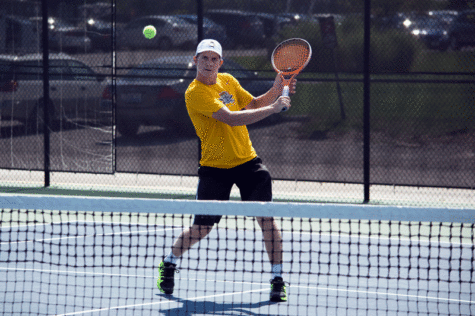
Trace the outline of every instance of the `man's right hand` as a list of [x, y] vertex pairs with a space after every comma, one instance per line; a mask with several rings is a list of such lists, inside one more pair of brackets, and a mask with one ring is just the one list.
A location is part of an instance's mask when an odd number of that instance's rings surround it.
[[289, 97], [281, 96], [276, 100], [276, 101], [273, 106], [274, 110], [275, 108], [275, 113], [280, 113], [285, 108], [288, 110], [291, 106], [290, 99]]

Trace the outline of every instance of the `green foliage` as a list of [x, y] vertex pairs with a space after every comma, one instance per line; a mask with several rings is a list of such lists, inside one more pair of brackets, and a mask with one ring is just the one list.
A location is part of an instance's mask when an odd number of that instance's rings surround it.
[[[286, 38], [297, 37], [302, 37], [308, 40], [312, 47], [313, 51], [312, 59], [308, 66], [307, 71], [320, 72], [331, 72], [336, 70], [344, 72], [362, 72], [364, 68], [364, 60], [363, 56], [364, 46], [364, 33], [362, 20], [357, 18], [348, 18], [336, 27], [338, 46], [334, 51], [324, 47], [320, 33], [320, 27], [318, 23], [301, 23], [297, 26], [287, 28], [280, 34], [279, 41]], [[420, 43], [412, 36], [405, 32], [396, 32], [393, 30], [383, 30], [373, 27], [371, 30], [371, 45], [370, 68], [370, 72], [406, 72], [410, 71], [412, 64], [422, 49]], [[312, 30], [311, 36], [308, 36], [308, 30]]]

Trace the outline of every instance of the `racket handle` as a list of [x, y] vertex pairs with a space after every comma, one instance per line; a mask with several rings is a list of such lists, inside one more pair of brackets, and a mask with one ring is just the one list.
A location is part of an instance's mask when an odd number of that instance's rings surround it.
[[[289, 95], [289, 86], [284, 86], [282, 94], [282, 96], [284, 96], [288, 97]], [[282, 108], [281, 112], [284, 112], [288, 110], [288, 109], [289, 108], [285, 107], [283, 108]]]
[[282, 94], [282, 96], [288, 97], [289, 95], [289, 86], [284, 86]]

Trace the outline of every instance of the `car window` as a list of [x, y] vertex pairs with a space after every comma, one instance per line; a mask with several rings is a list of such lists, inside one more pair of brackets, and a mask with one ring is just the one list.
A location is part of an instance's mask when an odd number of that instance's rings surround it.
[[[40, 60], [33, 60], [31, 61], [23, 61], [17, 65], [15, 73], [16, 73], [16, 80], [42, 80], [43, 74], [43, 62]], [[73, 79], [69, 70], [66, 64], [61, 60], [50, 60], [49, 64], [49, 68], [50, 80], [71, 80]]]
[[142, 77], [163, 78], [163, 77], [170, 78], [168, 77], [177, 78], [181, 78], [186, 77], [190, 75], [190, 70], [186, 68], [184, 64], [144, 64], [130, 71], [128, 74], [133, 77], [137, 77], [142, 78]]
[[75, 80], [95, 80], [98, 78], [97, 77], [94, 71], [83, 63], [76, 61], [70, 60], [66, 62], [70, 68]]

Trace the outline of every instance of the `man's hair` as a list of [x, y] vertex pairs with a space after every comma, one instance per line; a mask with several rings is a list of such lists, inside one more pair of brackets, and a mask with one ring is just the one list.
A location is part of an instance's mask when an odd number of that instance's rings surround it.
[[[199, 53], [194, 56], [197, 58], [203, 53]], [[220, 57], [218, 53], [219, 58], [222, 59], [223, 59], [221, 56]]]

